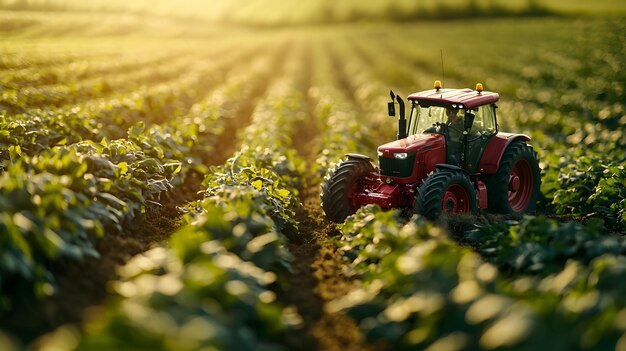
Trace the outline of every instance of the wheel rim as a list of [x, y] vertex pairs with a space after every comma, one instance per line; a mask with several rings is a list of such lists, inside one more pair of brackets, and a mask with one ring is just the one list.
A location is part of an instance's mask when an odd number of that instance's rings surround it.
[[508, 198], [510, 207], [517, 212], [521, 212], [527, 208], [531, 199], [533, 190], [533, 183], [532, 168], [527, 160], [518, 160], [514, 166], [509, 177], [508, 192]]
[[470, 201], [468, 193], [464, 187], [458, 184], [454, 184], [449, 186], [444, 193], [442, 201], [442, 208], [443, 212], [448, 213], [470, 213]]

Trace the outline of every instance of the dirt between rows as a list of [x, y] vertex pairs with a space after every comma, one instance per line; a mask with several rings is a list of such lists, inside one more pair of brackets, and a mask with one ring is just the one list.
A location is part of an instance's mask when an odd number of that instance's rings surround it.
[[[330, 313], [325, 310], [325, 304], [350, 292], [355, 286], [356, 282], [344, 274], [346, 263], [341, 260], [341, 256], [331, 239], [340, 235], [336, 225], [324, 220], [319, 193], [319, 180], [315, 177], [317, 166], [316, 162], [319, 146], [314, 143], [319, 140], [320, 129], [324, 126], [319, 126], [313, 112], [316, 101], [308, 94], [304, 107], [305, 119], [297, 125], [294, 137], [294, 146], [307, 165], [309, 178], [304, 180], [304, 185], [300, 190], [299, 199], [303, 205], [296, 208], [296, 218], [299, 232], [297, 237], [288, 244], [288, 248], [293, 255], [292, 271], [288, 278], [288, 289], [280, 299], [283, 303], [295, 305], [303, 320], [303, 328], [287, 337], [285, 344], [292, 350], [338, 350], [347, 351], [354, 350], [365, 351], [375, 349], [368, 345], [362, 333], [352, 318], [338, 313]], [[307, 92], [310, 85], [312, 63], [309, 55], [304, 55], [304, 64], [305, 68], [301, 83], [301, 90]]]
[[310, 186], [300, 195], [304, 205], [296, 210], [296, 219], [299, 223], [299, 238], [287, 246], [295, 258], [292, 264], [293, 272], [288, 276], [289, 288], [284, 297], [286, 303], [295, 305], [303, 319], [304, 327], [287, 338], [286, 345], [293, 350], [372, 350], [354, 320], [345, 315], [325, 311], [325, 304], [350, 292], [355, 287], [355, 281], [343, 274], [345, 265], [331, 239], [340, 235], [335, 225], [327, 222], [323, 219], [317, 186]]

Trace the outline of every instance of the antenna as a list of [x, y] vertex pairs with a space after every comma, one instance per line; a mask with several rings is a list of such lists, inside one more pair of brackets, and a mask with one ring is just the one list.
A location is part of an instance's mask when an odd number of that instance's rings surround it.
[[442, 86], [445, 87], [445, 77], [444, 66], [443, 55], [443, 51], [444, 50], [440, 49], [441, 59], [442, 77]]

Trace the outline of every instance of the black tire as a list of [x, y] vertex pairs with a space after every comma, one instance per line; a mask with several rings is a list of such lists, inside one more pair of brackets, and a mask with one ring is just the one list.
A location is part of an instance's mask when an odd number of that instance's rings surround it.
[[436, 171], [426, 178], [419, 188], [419, 192], [415, 204], [415, 211], [425, 217], [432, 220], [440, 216], [443, 212], [464, 214], [476, 214], [477, 208], [477, 199], [476, 192], [472, 183], [467, 175], [461, 171], [457, 171], [442, 169]]
[[[488, 210], [494, 213], [498, 213], [519, 215], [533, 211], [540, 196], [540, 189], [541, 181], [539, 163], [537, 154], [531, 146], [521, 141], [514, 141], [508, 145], [501, 159], [498, 170], [495, 174], [484, 176], [484, 181], [487, 188], [488, 198]], [[517, 184], [517, 189], [513, 179], [514, 176], [518, 177]]]
[[325, 178], [321, 186], [321, 197], [322, 207], [327, 219], [333, 222], [341, 223], [350, 215], [354, 213], [359, 207], [351, 196], [356, 190], [363, 179], [375, 170], [373, 166], [367, 159], [349, 158], [341, 162], [331, 170]]

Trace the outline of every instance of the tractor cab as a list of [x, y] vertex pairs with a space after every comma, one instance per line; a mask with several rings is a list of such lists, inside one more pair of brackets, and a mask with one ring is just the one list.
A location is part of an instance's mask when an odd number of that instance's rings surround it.
[[496, 93], [482, 91], [482, 84], [477, 84], [476, 90], [466, 89], [441, 89], [441, 82], [435, 81], [435, 89], [412, 94], [407, 98], [411, 104], [411, 111], [407, 134], [414, 135], [425, 133], [434, 133], [445, 136], [446, 152], [446, 163], [461, 167], [471, 173], [475, 172], [478, 165], [476, 161], [482, 154], [489, 139], [498, 133], [496, 114], [496, 103], [500, 96]]

